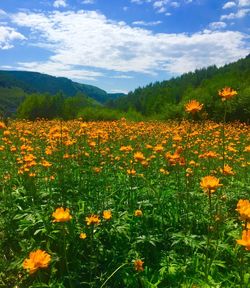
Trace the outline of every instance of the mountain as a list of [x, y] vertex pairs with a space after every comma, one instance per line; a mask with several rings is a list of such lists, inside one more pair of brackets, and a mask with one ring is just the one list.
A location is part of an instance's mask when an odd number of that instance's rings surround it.
[[22, 89], [24, 92], [29, 94], [34, 93], [48, 93], [52, 95], [62, 92], [66, 97], [70, 97], [74, 96], [79, 92], [84, 94], [89, 97], [90, 97], [103, 104], [108, 101], [124, 95], [124, 94], [109, 93], [95, 86], [77, 83], [67, 78], [63, 77], [56, 77], [36, 72], [18, 71], [12, 71], [0, 70], [0, 87], [5, 88], [13, 88], [13, 87]]
[[250, 55], [233, 63], [228, 64], [220, 68], [213, 66], [184, 74], [179, 77], [173, 78], [169, 80], [160, 82], [152, 83], [144, 87], [140, 87], [129, 93], [128, 95], [109, 102], [109, 107], [119, 109], [123, 111], [134, 110], [150, 118], [164, 119], [175, 118], [181, 118], [185, 116], [183, 107], [190, 99], [196, 99], [204, 104], [204, 109], [212, 120], [220, 120], [224, 110], [223, 104], [218, 96], [218, 91], [226, 86], [234, 88], [238, 93], [237, 97], [230, 102], [230, 115], [227, 120], [238, 120], [249, 121], [250, 117]]

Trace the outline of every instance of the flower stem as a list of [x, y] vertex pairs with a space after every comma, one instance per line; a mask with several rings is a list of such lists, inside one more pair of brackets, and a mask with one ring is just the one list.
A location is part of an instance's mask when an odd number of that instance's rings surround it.
[[70, 277], [68, 262], [67, 255], [66, 239], [66, 227], [64, 227], [63, 240], [64, 256], [65, 263], [66, 269], [68, 275], [69, 283], [70, 288], [73, 288]]
[[103, 288], [110, 279], [114, 276], [116, 272], [120, 270], [120, 269], [126, 265], [128, 264], [126, 263], [124, 263], [121, 265], [115, 270], [114, 271], [104, 282], [101, 286], [100, 288]]

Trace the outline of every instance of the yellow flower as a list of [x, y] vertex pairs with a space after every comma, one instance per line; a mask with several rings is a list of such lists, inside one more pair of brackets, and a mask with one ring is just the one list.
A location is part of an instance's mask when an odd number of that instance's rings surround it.
[[80, 233], [80, 237], [79, 235], [80, 239], [84, 239], [83, 240], [87, 238], [87, 234], [85, 233]]
[[85, 218], [88, 226], [92, 224], [94, 225], [98, 225], [100, 222], [99, 216], [97, 215], [91, 214], [93, 215], [89, 215], [91, 216]]
[[23, 263], [23, 268], [28, 270], [30, 274], [32, 274], [36, 272], [39, 268], [47, 268], [51, 260], [51, 256], [49, 254], [42, 250], [38, 249], [39, 250], [34, 251], [29, 254], [29, 258], [26, 258]]
[[206, 176], [201, 179], [200, 185], [204, 192], [209, 193], [207, 194], [214, 193], [218, 187], [222, 186], [223, 185], [219, 183], [220, 180], [214, 176]]
[[109, 210], [104, 210], [103, 213], [103, 218], [106, 220], [110, 220], [112, 217], [112, 212]]
[[71, 220], [72, 218], [71, 214], [70, 216], [70, 211], [67, 207], [64, 211], [64, 208], [62, 207], [58, 208], [57, 208], [55, 212], [54, 211], [52, 215], [55, 219], [54, 218], [53, 222], [66, 222]]
[[224, 89], [218, 91], [219, 96], [222, 98], [222, 102], [223, 101], [227, 100], [237, 95], [238, 94], [237, 91], [236, 91], [229, 87], [227, 87], [223, 88]]
[[141, 217], [143, 214], [141, 210], [138, 209], [134, 211], [134, 216], [139, 217]]
[[241, 245], [245, 246], [246, 247], [245, 249], [250, 251], [250, 230], [243, 230], [242, 235], [242, 239], [238, 240], [237, 241], [238, 244]]
[[136, 260], [134, 260], [134, 269], [139, 272], [142, 271], [144, 271], [143, 265], [144, 263], [145, 262], [139, 259]]
[[188, 113], [194, 114], [202, 110], [203, 106], [204, 105], [200, 103], [196, 100], [190, 100], [185, 106], [185, 111]]

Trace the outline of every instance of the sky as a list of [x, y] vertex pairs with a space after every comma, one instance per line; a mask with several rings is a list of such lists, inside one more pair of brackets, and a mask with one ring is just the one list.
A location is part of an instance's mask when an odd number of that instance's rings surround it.
[[78, 82], [97, 86], [109, 92], [128, 92], [153, 82], [165, 80], [178, 76], [184, 73], [212, 65], [222, 66], [244, 57], [250, 53], [250, 0], [237, 0], [231, 1], [215, 0], [53, 0], [0, 0], [0, 70], [17, 70], [34, 71], [52, 75], [66, 77]]

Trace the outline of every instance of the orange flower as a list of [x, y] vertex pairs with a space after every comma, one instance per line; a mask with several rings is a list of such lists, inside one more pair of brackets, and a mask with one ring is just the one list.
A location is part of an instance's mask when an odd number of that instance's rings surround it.
[[200, 185], [204, 192], [209, 193], [207, 194], [214, 193], [218, 187], [222, 186], [223, 185], [219, 183], [219, 179], [214, 176], [206, 176], [201, 179]]
[[44, 159], [41, 163], [42, 166], [46, 167], [50, 167], [53, 165], [51, 163], [45, 160]]
[[64, 208], [62, 207], [58, 208], [57, 208], [55, 212], [54, 211], [52, 215], [55, 219], [54, 218], [53, 222], [66, 222], [72, 219], [72, 216], [70, 215], [70, 211], [67, 207], [64, 211]]
[[242, 239], [238, 240], [237, 241], [238, 244], [241, 245], [245, 246], [246, 247], [245, 249], [250, 251], [250, 230], [243, 230], [242, 235]]
[[142, 271], [144, 271], [143, 265], [144, 263], [145, 262], [139, 259], [136, 260], [134, 260], [134, 269], [139, 272]]
[[133, 150], [133, 149], [130, 145], [128, 146], [121, 146], [120, 149], [121, 152], [129, 152]]
[[0, 129], [6, 129], [6, 127], [5, 123], [0, 121]]
[[88, 226], [92, 224], [94, 225], [98, 225], [100, 222], [99, 216], [97, 215], [91, 214], [93, 215], [89, 215], [91, 216], [85, 218]]
[[223, 88], [224, 89], [218, 91], [219, 96], [222, 98], [222, 102], [223, 101], [227, 100], [237, 95], [238, 94], [237, 91], [236, 91], [229, 87], [227, 87]]
[[204, 105], [200, 103], [196, 100], [191, 100], [185, 105], [185, 109], [187, 113], [195, 114], [196, 113], [202, 110], [203, 106]]
[[127, 174], [130, 175], [135, 175], [136, 173], [137, 172], [133, 169], [127, 169]]
[[244, 152], [250, 152], [250, 145], [248, 146], [246, 146], [244, 150]]
[[92, 168], [95, 173], [100, 173], [102, 169], [101, 167], [94, 167]]
[[80, 237], [79, 235], [80, 239], [84, 239], [83, 240], [87, 238], [87, 237], [86, 233], [80, 233]]
[[138, 209], [134, 211], [134, 216], [139, 217], [141, 217], [143, 214], [141, 210]]
[[134, 159], [140, 161], [141, 161], [145, 160], [145, 158], [142, 152], [136, 152], [134, 155]]
[[225, 164], [224, 167], [225, 168], [220, 170], [222, 174], [223, 173], [225, 175], [234, 175], [235, 173], [234, 171], [233, 173], [232, 167], [231, 167], [227, 164]]
[[51, 260], [51, 256], [49, 254], [42, 250], [38, 249], [39, 250], [34, 251], [29, 254], [29, 258], [26, 258], [23, 263], [23, 268], [29, 270], [29, 274], [33, 274], [34, 273], [40, 268], [47, 268]]
[[243, 221], [250, 221], [250, 201], [248, 200], [246, 200], [240, 199], [237, 204], [237, 208], [236, 210], [240, 215], [240, 219]]
[[112, 212], [109, 210], [104, 210], [103, 213], [103, 218], [106, 220], [110, 220], [112, 217]]
[[164, 148], [161, 144], [157, 144], [153, 149], [155, 152], [159, 153], [163, 151], [164, 149]]

